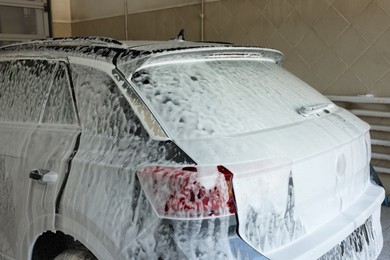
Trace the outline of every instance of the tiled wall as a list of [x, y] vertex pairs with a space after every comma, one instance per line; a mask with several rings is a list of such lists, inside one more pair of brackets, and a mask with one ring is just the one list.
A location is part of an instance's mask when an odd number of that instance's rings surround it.
[[251, 0], [235, 1], [225, 0], [207, 5], [206, 20], [206, 39], [229, 41], [242, 44], [252, 44], [273, 47], [282, 51], [285, 55], [285, 67], [323, 93], [338, 95], [352, 95], [373, 94], [377, 96], [390, 96], [390, 0]]
[[[205, 9], [205, 40], [230, 42], [238, 44], [267, 46], [281, 50], [285, 55], [285, 67], [323, 93], [337, 95], [357, 95], [372, 94], [376, 96], [390, 96], [390, 34], [390, 0], [223, 0], [215, 2], [207, 3]], [[200, 5], [188, 6], [128, 15], [129, 39], [165, 40], [175, 36], [180, 29], [184, 27], [187, 40], [200, 40]], [[124, 39], [124, 16], [98, 20], [72, 23], [72, 35], [100, 35]]]
[[70, 23], [58, 22], [54, 22], [53, 21], [52, 26], [53, 37], [63, 37], [72, 36], [72, 24]]

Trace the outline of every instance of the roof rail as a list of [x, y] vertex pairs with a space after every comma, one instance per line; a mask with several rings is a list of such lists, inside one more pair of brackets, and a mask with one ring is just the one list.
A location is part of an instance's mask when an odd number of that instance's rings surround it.
[[40, 40], [34, 40], [25, 42], [21, 42], [5, 46], [0, 47], [1, 48], [14, 47], [32, 44], [33, 45], [38, 45], [65, 44], [73, 44], [71, 43], [80, 44], [103, 45], [114, 45], [118, 47], [126, 47], [126, 44], [114, 39], [105, 37], [95, 37], [89, 36], [87, 37], [69, 37], [55, 38], [51, 38]]
[[54, 38], [48, 39], [55, 42], [61, 42], [78, 41], [82, 41], [101, 44], [111, 44], [116, 45], [125, 46], [125, 44], [117, 40], [111, 38], [105, 37], [98, 37], [92, 36], [89, 36], [85, 37], [68, 37], [58, 38]]

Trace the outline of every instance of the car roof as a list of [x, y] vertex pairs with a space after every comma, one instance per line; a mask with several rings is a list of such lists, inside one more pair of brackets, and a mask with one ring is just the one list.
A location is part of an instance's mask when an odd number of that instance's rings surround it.
[[0, 49], [4, 49], [4, 48], [33, 45], [74, 45], [101, 45], [109, 47], [120, 48], [127, 48], [144, 47], [148, 49], [154, 46], [155, 49], [165, 48], [168, 49], [172, 48], [180, 44], [184, 44], [190, 46], [214, 46], [229, 45], [229, 46], [234, 45], [230, 43], [216, 42], [189, 42], [182, 40], [178, 40], [174, 39], [166, 41], [146, 41], [134, 40], [124, 41], [116, 40], [111, 38], [103, 37], [91, 37], [73, 37], [51, 38], [40, 40], [35, 40], [23, 42], [20, 42], [0, 47]]
[[184, 48], [206, 47], [225, 46], [234, 46], [228, 43], [200, 42], [189, 42], [181, 40], [157, 41], [119, 41], [114, 39], [101, 37], [66, 37], [64, 38], [51, 38], [43, 40], [36, 40], [16, 43], [0, 47], [0, 52], [15, 50], [33, 50], [54, 49], [58, 50], [59, 46], [65, 49], [71, 49], [76, 46], [80, 47], [84, 46], [95, 47], [103, 47], [118, 50], [129, 50], [148, 51], [152, 52], [163, 51], [171, 49]]
[[271, 49], [259, 47], [237, 46], [229, 43], [213, 42], [192, 42], [174, 39], [167, 41], [119, 41], [114, 39], [101, 37], [66, 37], [64, 38], [54, 38], [42, 40], [36, 40], [18, 43], [0, 47], [0, 55], [13, 56], [21, 55], [43, 56], [41, 55], [54, 56], [75, 56], [100, 60], [104, 60], [116, 64], [117, 60], [121, 58], [124, 62], [139, 56], [153, 56], [153, 54], [180, 51], [194, 49], [210, 49], [226, 48], [234, 50], [238, 48], [242, 49], [244, 48], [255, 49], [262, 52], [274, 53], [274, 58], [277, 63], [281, 63], [284, 55], [278, 51]]

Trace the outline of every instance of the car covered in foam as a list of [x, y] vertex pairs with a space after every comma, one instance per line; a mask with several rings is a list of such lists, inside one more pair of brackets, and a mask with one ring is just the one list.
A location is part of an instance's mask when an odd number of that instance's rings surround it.
[[337, 106], [315, 90], [281, 67], [283, 54], [272, 49], [212, 43], [196, 43], [177, 40], [162, 42], [120, 42], [113, 39], [85, 37], [43, 40], [0, 47], [0, 259], [62, 259], [79, 254], [93, 258], [108, 259], [374, 259], [379, 255], [383, 242], [380, 220], [380, 205], [384, 198], [384, 190], [372, 181], [370, 166], [371, 146], [368, 125], [344, 109]]

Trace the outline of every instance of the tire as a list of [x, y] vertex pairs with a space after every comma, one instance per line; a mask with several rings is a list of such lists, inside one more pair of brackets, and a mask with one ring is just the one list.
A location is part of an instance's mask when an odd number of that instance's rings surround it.
[[75, 248], [73, 249], [69, 249], [64, 251], [54, 258], [54, 260], [96, 260], [97, 258], [90, 252], [86, 249]]

